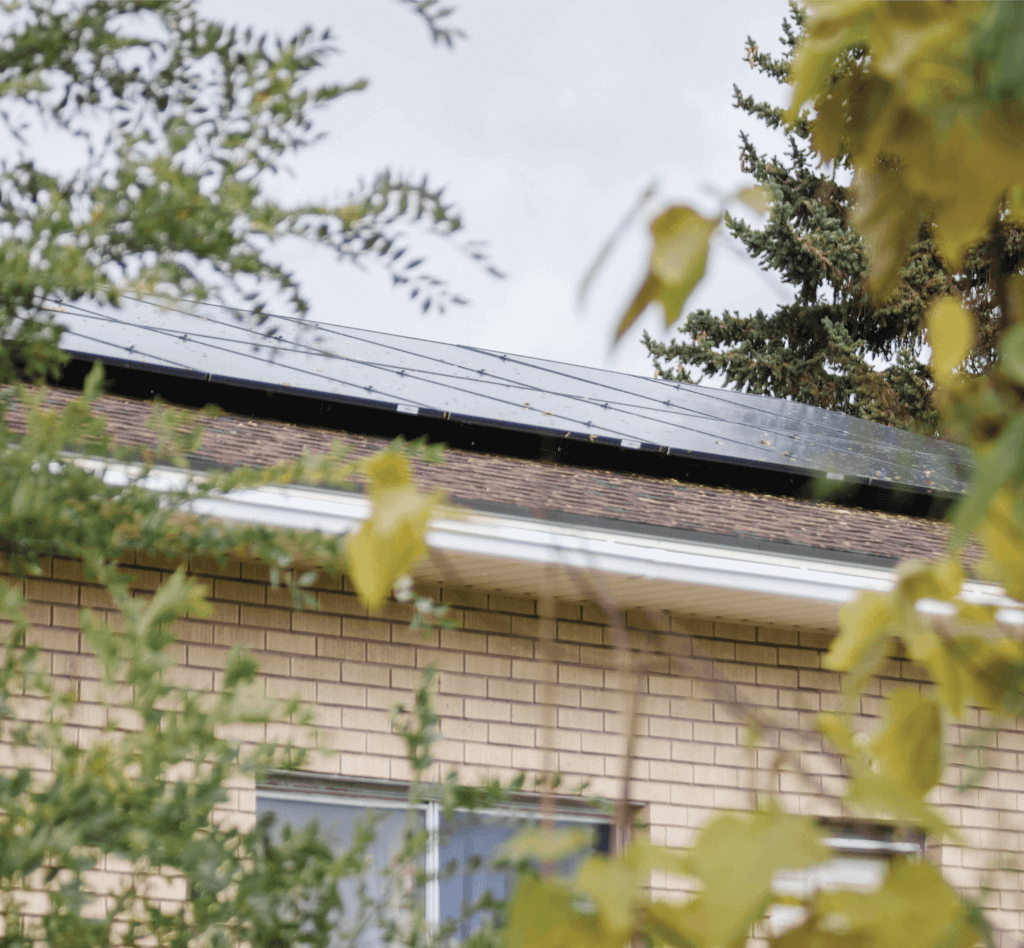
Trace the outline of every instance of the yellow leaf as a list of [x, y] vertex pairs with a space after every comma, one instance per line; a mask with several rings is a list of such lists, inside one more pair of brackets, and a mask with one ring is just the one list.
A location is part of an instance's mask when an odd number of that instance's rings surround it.
[[995, 625], [998, 607], [991, 605], [983, 605], [975, 603], [969, 603], [958, 600], [955, 603], [958, 619], [964, 623], [990, 625]]
[[525, 875], [520, 877], [508, 908], [508, 921], [504, 934], [504, 948], [591, 948], [622, 948], [622, 941], [608, 938], [592, 915], [582, 915], [577, 909], [577, 900], [573, 893], [554, 881]]
[[349, 574], [360, 598], [369, 609], [376, 611], [388, 596], [397, 580], [408, 573], [426, 554], [425, 535], [429, 521], [440, 498], [440, 494], [422, 494], [414, 486], [408, 459], [397, 451], [384, 451], [363, 463], [361, 468], [368, 478], [368, 490], [372, 503], [371, 514], [359, 531], [348, 536], [346, 546]]
[[951, 650], [934, 629], [923, 624], [915, 633], [904, 636], [907, 642], [909, 657], [926, 669], [934, 681], [946, 708], [953, 716], [958, 717], [962, 714], [964, 701], [970, 692], [970, 685], [966, 669], [962, 666], [963, 656], [951, 654]]
[[965, 689], [974, 703], [995, 713], [1016, 714], [1020, 699], [1019, 693], [1021, 673], [1024, 668], [1024, 643], [1008, 638], [990, 641], [977, 636], [958, 636], [952, 640], [949, 647], [965, 681]]
[[943, 771], [941, 714], [937, 701], [910, 689], [897, 689], [890, 695], [885, 707], [885, 725], [871, 743], [871, 748], [887, 775], [891, 776], [897, 785], [918, 798], [922, 798], [939, 782]]
[[772, 948], [871, 948], [871, 943], [862, 935], [835, 931], [825, 927], [819, 927], [820, 917], [813, 914], [805, 923], [784, 933], [771, 941]]
[[1024, 184], [1017, 183], [1012, 186], [1007, 194], [1008, 215], [1011, 227], [1019, 228], [1024, 222]]
[[866, 772], [857, 773], [850, 783], [845, 802], [851, 807], [865, 811], [876, 817], [882, 814], [906, 824], [914, 826], [937, 837], [948, 837], [954, 841], [959, 841], [959, 836], [938, 811], [922, 799], [915, 797], [902, 785], [895, 782], [891, 776]]
[[815, 720], [815, 727], [845, 756], [851, 758], [857, 754], [857, 749], [854, 734], [848, 720], [843, 716], [834, 712], [822, 712]]
[[688, 206], [676, 206], [668, 209], [653, 221], [650, 228], [654, 241], [651, 259], [651, 272], [664, 283], [670, 285], [695, 285], [703, 274], [710, 237], [718, 223], [718, 219], [708, 220]]
[[648, 874], [655, 870], [677, 876], [687, 876], [691, 874], [691, 869], [688, 851], [652, 845], [648, 837], [641, 834], [632, 840], [623, 857], [629, 865], [637, 867]]
[[648, 930], [656, 937], [655, 945], [662, 943], [680, 948], [693, 948], [693, 946], [707, 944], [705, 937], [696, 930], [699, 924], [698, 914], [700, 910], [699, 897], [684, 905], [655, 901], [647, 907], [646, 918]]
[[926, 317], [929, 344], [932, 350], [931, 366], [936, 379], [941, 381], [951, 375], [969, 354], [974, 343], [974, 317], [961, 307], [957, 301], [950, 297], [944, 297], [932, 305]]
[[[893, 290], [910, 241], [917, 238], [924, 220], [931, 220], [936, 244], [952, 270], [961, 264], [964, 252], [984, 237], [998, 217], [1003, 196], [1024, 178], [1021, 119], [1017, 111], [986, 97], [980, 89], [971, 37], [974, 26], [990, 7], [986, 4], [845, 2], [812, 4], [803, 36], [789, 74], [795, 90], [788, 116], [792, 122], [809, 102], [816, 112], [812, 139], [825, 158], [834, 159], [844, 152], [854, 160], [856, 201], [850, 220], [864, 235], [869, 263], [869, 287], [877, 300], [884, 300]], [[869, 51], [840, 76], [846, 53], [855, 48]]]
[[524, 859], [534, 859], [541, 862], [556, 861], [591, 846], [594, 838], [593, 830], [581, 827], [563, 828], [554, 830], [540, 826], [530, 826], [518, 833], [501, 848], [501, 854], [504, 858], [517, 862]]
[[858, 168], [853, 187], [856, 198], [850, 215], [851, 223], [864, 236], [869, 265], [868, 283], [875, 301], [881, 302], [888, 298], [895, 286], [909, 246], [920, 230], [924, 204], [905, 184], [897, 171], [884, 165], [872, 164], [865, 168]]
[[659, 302], [663, 307], [666, 326], [671, 326], [678, 318], [685, 302], [703, 275], [706, 264], [709, 241], [720, 219], [706, 219], [691, 208], [684, 206], [675, 206], [669, 208], [651, 222], [650, 229], [654, 242], [647, 276], [619, 323], [615, 338], [620, 338], [652, 302]]
[[787, 117], [790, 122], [795, 120], [801, 107], [828, 90], [836, 68], [836, 63], [843, 51], [851, 46], [864, 44], [868, 38], [871, 22], [877, 12], [870, 0], [857, 0], [857, 2], [836, 2], [815, 4], [807, 21], [804, 35], [798, 48], [798, 54], [790, 70], [790, 80], [794, 86], [791, 106]]
[[636, 926], [636, 912], [641, 903], [646, 901], [646, 888], [650, 883], [650, 870], [644, 871], [643, 867], [629, 864], [625, 859], [597, 854], [590, 857], [579, 868], [573, 882], [574, 889], [592, 901], [596, 909], [601, 927], [610, 939], [617, 941], [620, 945], [629, 938]]
[[427, 554], [424, 537], [435, 502], [435, 497], [421, 495], [412, 488], [397, 488], [375, 495], [373, 513], [356, 534], [350, 534], [346, 542], [349, 573], [359, 596], [371, 611], [379, 609], [399, 578], [407, 574]]
[[738, 193], [739, 199], [755, 212], [759, 214], [767, 214], [770, 208], [770, 198], [768, 193], [764, 187], [760, 186], [753, 186], [744, 189]]
[[872, 674], [887, 654], [890, 646], [892, 630], [900, 615], [898, 604], [892, 595], [871, 591], [861, 592], [852, 602], [843, 604], [839, 609], [840, 631], [823, 660], [823, 666], [831, 670], [852, 673], [848, 686], [855, 690]]
[[636, 320], [646, 309], [650, 304], [660, 299], [662, 288], [661, 283], [650, 271], [621, 318], [615, 332], [615, 339], [619, 340]]
[[875, 948], [933, 948], [940, 945], [950, 948], [968, 948], [976, 943], [979, 933], [974, 929], [961, 898], [943, 878], [938, 869], [928, 863], [899, 860], [893, 865], [880, 889], [871, 893], [846, 891], [824, 892], [819, 896], [819, 915], [823, 923], [851, 935], [858, 935]]
[[923, 799], [942, 776], [942, 722], [938, 702], [909, 689], [895, 691], [885, 705], [883, 725], [866, 748], [858, 747], [846, 719], [834, 714], [822, 714], [817, 725], [844, 754], [851, 771], [851, 779], [846, 797], [846, 804], [876, 813], [881, 813], [939, 835], [951, 832], [944, 818]]
[[1017, 599], [1024, 599], [1024, 535], [1016, 515], [1016, 494], [1005, 486], [997, 491], [977, 532], [987, 555], [981, 569], [985, 576], [1002, 584], [1010, 596]]
[[918, 560], [912, 560], [901, 563], [897, 570], [897, 581], [900, 594], [912, 604], [920, 599], [952, 600], [960, 591], [963, 580], [963, 570], [955, 558], [947, 557], [936, 562], [926, 562]]
[[378, 453], [362, 463], [361, 469], [368, 479], [370, 493], [383, 489], [407, 486], [412, 482], [412, 476], [408, 458], [396, 451], [386, 450]]
[[749, 927], [760, 918], [772, 900], [771, 884], [774, 874], [781, 869], [796, 869], [820, 863], [828, 858], [828, 850], [822, 845], [815, 821], [807, 817], [794, 816], [775, 807], [747, 815], [725, 815], [714, 818], [703, 829], [691, 851], [690, 858], [693, 874], [704, 884], [701, 893], [674, 919], [693, 943], [726, 947], [743, 938]]

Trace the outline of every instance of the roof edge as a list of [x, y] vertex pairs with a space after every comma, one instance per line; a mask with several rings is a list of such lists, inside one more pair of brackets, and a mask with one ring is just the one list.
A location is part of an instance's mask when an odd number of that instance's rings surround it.
[[[445, 576], [452, 563], [484, 568], [491, 577], [516, 575], [514, 591], [530, 590], [539, 596], [557, 588], [559, 597], [575, 601], [592, 598], [593, 583], [587, 577], [595, 573], [614, 580], [636, 600], [620, 603], [625, 609], [647, 604], [650, 589], [674, 591], [659, 608], [683, 612], [691, 591], [704, 589], [726, 594], [732, 602], [732, 615], [772, 623], [772, 609], [764, 606], [777, 601], [780, 614], [795, 603], [813, 607], [813, 621], [826, 628], [838, 628], [838, 607], [864, 590], [887, 591], [893, 586], [894, 570], [878, 565], [858, 565], [787, 552], [755, 551], [730, 545], [639, 533], [617, 523], [612, 527], [585, 526], [532, 517], [455, 510], [432, 521], [426, 537], [429, 550], [440, 555], [417, 572], [421, 578], [434, 582], [450, 582], [459, 575]], [[264, 526], [342, 534], [359, 528], [371, 511], [365, 495], [319, 487], [267, 485], [194, 500], [189, 507], [198, 515]], [[963, 599], [1003, 609], [1006, 621], [1024, 622], [1021, 606], [992, 584], [973, 582], [965, 585]], [[138, 481], [139, 485], [155, 491], [180, 490], [203, 475], [183, 469], [160, 466]], [[141, 466], [79, 457], [73, 462], [114, 484], [124, 484], [142, 474]]]
[[550, 509], [538, 511], [523, 506], [452, 496], [451, 500], [458, 506], [479, 512], [503, 516], [527, 518], [539, 521], [669, 539], [734, 549], [778, 554], [890, 570], [901, 562], [901, 557], [781, 540], [772, 540], [752, 535], [726, 534], [603, 517], [571, 513]]
[[[370, 402], [363, 403], [323, 400], [297, 391], [273, 390], [263, 385], [214, 378], [203, 373], [171, 374], [116, 359], [105, 359], [107, 393], [149, 401], [154, 395], [182, 407], [201, 408], [211, 403], [234, 415], [362, 435], [419, 438], [476, 454], [491, 454], [592, 470], [611, 470], [706, 486], [719, 487], [931, 519], [942, 519], [959, 494], [856, 480], [831, 480], [808, 473], [749, 463], [728, 462], [689, 455], [681, 451], [637, 450], [586, 438], [561, 437], [528, 429], [518, 430], [492, 426], [479, 419], [459, 418], [423, 412], [411, 415]], [[60, 385], [79, 389], [94, 360], [74, 356], [66, 367]]]

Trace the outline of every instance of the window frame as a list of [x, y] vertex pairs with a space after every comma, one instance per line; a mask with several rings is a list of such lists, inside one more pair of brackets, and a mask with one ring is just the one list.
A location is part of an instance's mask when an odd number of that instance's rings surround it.
[[[313, 804], [352, 806], [380, 810], [407, 810], [409, 783], [398, 781], [296, 774], [291, 772], [272, 772], [265, 781], [256, 785], [256, 801], [275, 799]], [[427, 845], [424, 854], [424, 869], [427, 880], [424, 887], [424, 917], [430, 931], [435, 932], [441, 927], [440, 832], [443, 807], [438, 800], [429, 798], [430, 784], [423, 786], [429, 796], [412, 807], [424, 813], [424, 827], [427, 833]], [[614, 828], [612, 816], [600, 810], [598, 801], [580, 797], [554, 796], [554, 817], [558, 822]], [[543, 818], [544, 795], [518, 791], [509, 795], [508, 803], [493, 807], [471, 809], [457, 808], [456, 813], [470, 813], [484, 817], [536, 820]]]
[[[920, 861], [925, 858], [926, 836], [920, 829], [907, 829], [894, 824], [881, 821], [829, 818], [819, 818], [818, 825], [822, 833], [821, 843], [831, 852], [829, 858], [819, 865], [795, 870], [782, 870], [776, 874], [773, 884], [776, 894], [781, 894], [779, 883], [800, 885], [800, 877], [826, 866], [833, 861], [847, 857], [884, 860], [886, 874], [893, 859], [903, 856]], [[775, 937], [802, 923], [797, 918], [805, 910], [787, 911], [796, 907], [775, 903], [769, 908], [766, 918], [768, 929]], [[857, 886], [857, 882], [847, 879], [845, 884]]]
[[853, 819], [821, 818], [818, 822], [824, 834], [822, 842], [837, 854], [874, 854], [894, 856], [902, 855], [924, 857], [927, 839], [923, 831], [916, 828], [908, 829], [897, 824], [883, 821]]
[[[409, 783], [391, 780], [337, 777], [289, 772], [273, 772], [255, 788], [257, 801], [277, 799], [312, 804], [353, 806], [379, 810], [406, 810], [409, 806]], [[818, 820], [823, 842], [834, 857], [853, 856], [907, 857], [921, 859], [925, 858], [926, 836], [921, 830], [908, 830], [880, 821], [823, 818]], [[441, 925], [440, 832], [443, 807], [438, 800], [429, 798], [430, 784], [423, 786], [428, 797], [413, 806], [424, 814], [424, 828], [429, 836], [424, 854], [424, 917], [430, 931], [437, 932]], [[553, 797], [555, 818], [558, 822], [607, 827], [614, 833], [614, 817], [600, 809], [598, 801], [582, 797], [557, 795]], [[475, 809], [457, 808], [456, 813], [471, 813], [484, 817], [536, 820], [543, 817], [544, 796], [538, 793], [518, 792], [509, 795], [508, 802], [498, 806]]]

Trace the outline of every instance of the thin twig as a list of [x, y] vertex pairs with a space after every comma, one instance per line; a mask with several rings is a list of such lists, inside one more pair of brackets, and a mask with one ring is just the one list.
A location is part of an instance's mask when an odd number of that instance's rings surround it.
[[614, 229], [603, 245], [581, 281], [577, 297], [577, 306], [582, 307], [594, 279], [607, 260], [618, 241], [634, 222], [648, 202], [657, 194], [657, 183], [653, 181], [641, 192], [637, 200]]
[[628, 845], [632, 829], [631, 782], [635, 753], [637, 722], [639, 707], [639, 682], [623, 610], [609, 599], [599, 587], [590, 582], [589, 577], [583, 572], [567, 567], [578, 583], [584, 587], [587, 598], [598, 604], [604, 613], [613, 637], [613, 644], [618, 656], [619, 672], [621, 676], [620, 686], [629, 692], [629, 704], [626, 717], [622, 788], [616, 807], [614, 820], [615, 836], [615, 850], [621, 853]]
[[1003, 269], [1003, 258], [1006, 244], [1004, 231], [1001, 222], [997, 220], [993, 225], [992, 232], [992, 247], [990, 263], [990, 272], [992, 276], [994, 285], [994, 292], [1000, 313], [998, 324], [998, 335], [1003, 335], [1015, 321], [1017, 314], [1012, 312], [1007, 286], [1006, 274]]
[[[544, 768], [546, 772], [541, 785], [542, 794], [541, 801], [542, 825], [547, 831], [555, 831], [556, 806], [554, 779], [557, 771], [557, 758], [555, 736], [557, 725], [557, 713], [555, 701], [554, 683], [543, 677], [540, 683], [540, 698], [544, 713], [545, 724], [541, 727], [544, 758]], [[536, 600], [539, 624], [539, 633], [537, 641], [539, 652], [538, 656], [545, 665], [552, 668], [556, 667], [554, 651], [551, 647], [555, 636], [556, 615], [553, 601], [547, 597]], [[555, 871], [555, 863], [543, 863], [542, 874], [551, 876]]]

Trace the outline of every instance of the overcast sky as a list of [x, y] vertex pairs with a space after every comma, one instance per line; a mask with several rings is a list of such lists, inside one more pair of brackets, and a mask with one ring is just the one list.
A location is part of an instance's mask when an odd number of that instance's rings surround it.
[[[424, 315], [374, 267], [362, 271], [306, 249], [290, 258], [312, 302], [313, 319], [647, 374], [652, 370], [637, 329], [612, 350], [611, 329], [643, 275], [647, 220], [659, 206], [680, 199], [713, 211], [720, 195], [748, 183], [738, 168], [738, 131], [753, 124], [731, 107], [732, 85], [778, 97], [777, 87], [758, 78], [743, 58], [746, 35], [776, 49], [786, 2], [758, 0], [712, 3], [681, 0], [461, 0], [454, 20], [469, 36], [452, 51], [434, 46], [420, 20], [395, 0], [201, 0], [207, 15], [250, 22], [259, 29], [287, 33], [306, 23], [331, 27], [343, 52], [330, 62], [329, 79], [369, 78], [366, 91], [346, 96], [320, 115], [327, 139], [293, 163], [295, 175], [275, 181], [274, 191], [295, 200], [342, 199], [354, 183], [384, 167], [428, 175], [434, 184], [443, 184], [464, 215], [467, 237], [486, 240], [494, 261], [508, 276], [499, 281], [443, 247], [428, 259], [471, 303], [442, 315]], [[692, 305], [749, 312], [786, 298], [776, 280], [760, 272], [728, 239], [721, 240]], [[634, 226], [596, 282], [583, 312], [574, 302], [581, 279], [616, 223], [653, 179], [661, 195], [644, 220]], [[651, 309], [642, 325], [665, 337], [658, 313]]]

